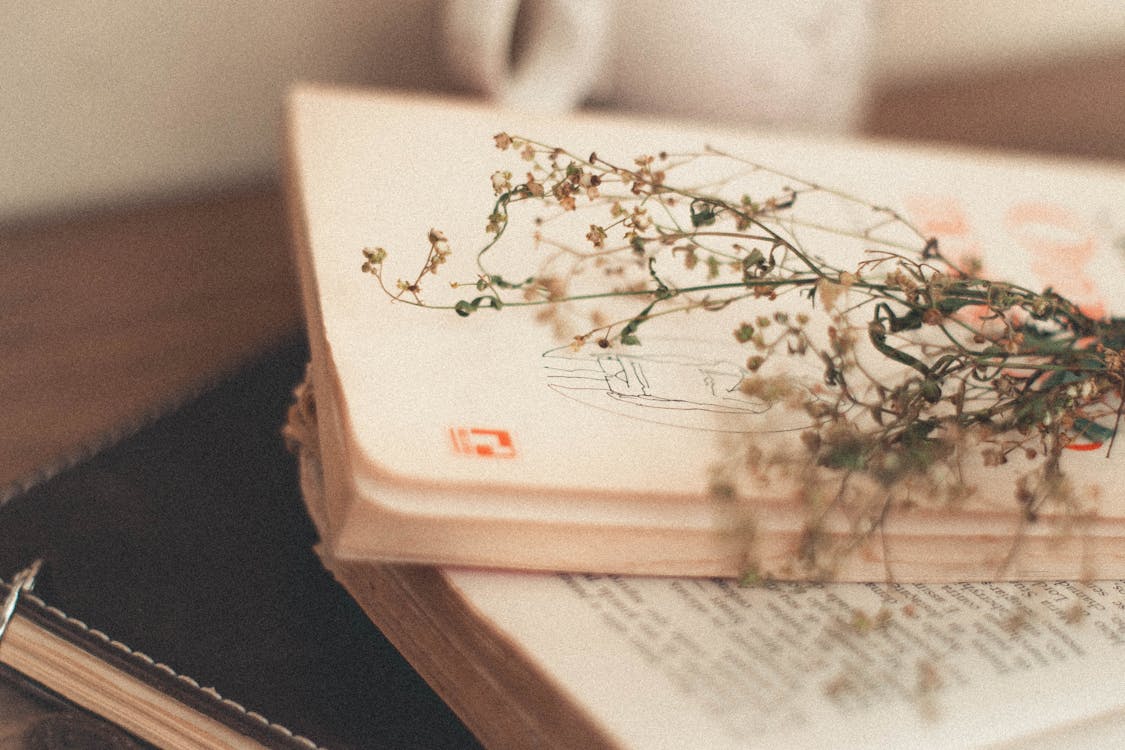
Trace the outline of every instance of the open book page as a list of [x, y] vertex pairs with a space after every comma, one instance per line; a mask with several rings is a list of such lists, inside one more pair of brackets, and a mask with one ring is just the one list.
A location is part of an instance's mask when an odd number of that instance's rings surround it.
[[473, 607], [543, 668], [625, 747], [940, 747], [1013, 743], [1018, 747], [1047, 747], [1076, 738], [1101, 741], [1125, 728], [1125, 582], [1067, 582], [940, 584], [782, 584], [744, 589], [729, 581], [578, 575], [543, 575], [448, 570], [447, 577]]

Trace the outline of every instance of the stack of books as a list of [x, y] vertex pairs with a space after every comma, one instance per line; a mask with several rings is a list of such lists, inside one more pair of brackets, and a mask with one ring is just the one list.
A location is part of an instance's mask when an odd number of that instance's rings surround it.
[[[530, 309], [435, 310], [467, 295], [447, 283], [480, 280], [480, 295], [498, 294], [475, 253], [495, 236], [496, 195], [521, 165], [495, 148], [508, 134], [622, 165], [643, 154], [722, 152], [761, 162], [842, 196], [861, 195], [885, 216], [905, 216], [944, 243], [1030, 284], [1051, 285], [1092, 306], [1122, 299], [1125, 171], [1098, 166], [843, 141], [700, 130], [587, 116], [544, 119], [463, 103], [384, 93], [307, 87], [293, 93], [288, 109], [288, 190], [311, 347], [309, 371], [290, 418], [289, 435], [299, 447], [305, 501], [321, 534], [321, 558], [370, 616], [488, 747], [835, 747], [988, 745], [1044, 747], [1125, 736], [1125, 681], [1114, 668], [1125, 633], [1125, 546], [1122, 462], [1104, 449], [1067, 452], [1072, 474], [1098, 505], [1067, 535], [1064, 509], [1035, 517], [1010, 501], [1014, 480], [1003, 472], [970, 503], [918, 508], [850, 547], [826, 582], [785, 564], [799, 554], [805, 516], [788, 485], [772, 485], [755, 498], [753, 556], [715, 493], [715, 457], [741, 433], [786, 436], [724, 410], [687, 379], [656, 371], [684, 364], [664, 350], [637, 355], [613, 342], [567, 347]], [[508, 260], [516, 269], [544, 241], [540, 223], [507, 227]], [[687, 370], [725, 361], [692, 338]], [[437, 251], [443, 263], [422, 289], [413, 280]], [[692, 330], [669, 327], [648, 339], [683, 344]], [[367, 272], [378, 262], [386, 290]], [[750, 559], [767, 575], [745, 576]], [[860, 246], [877, 235], [856, 230]]]

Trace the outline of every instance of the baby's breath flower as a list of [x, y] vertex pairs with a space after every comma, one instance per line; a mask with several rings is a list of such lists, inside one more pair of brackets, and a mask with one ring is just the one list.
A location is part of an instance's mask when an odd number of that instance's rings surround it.
[[527, 179], [525, 185], [530, 196], [540, 198], [544, 196], [544, 187], [542, 183], [537, 180], [533, 174], [529, 172], [527, 175]]
[[642, 232], [650, 228], [652, 224], [651, 219], [646, 208], [637, 205], [625, 220], [624, 224], [640, 232]]
[[378, 273], [379, 269], [385, 260], [386, 256], [386, 250], [380, 247], [374, 248], [364, 248], [362, 252], [365, 258], [365, 261], [362, 266], [363, 273]]
[[836, 305], [837, 300], [846, 290], [845, 286], [829, 281], [826, 277], [821, 277], [816, 284], [817, 293], [825, 310], [831, 312]]
[[495, 194], [499, 195], [512, 191], [511, 179], [512, 175], [510, 171], [495, 171], [491, 177], [491, 183]]
[[578, 181], [579, 185], [585, 188], [596, 187], [601, 184], [601, 178], [599, 175], [591, 173], [587, 171], [583, 171], [579, 174]]
[[745, 343], [749, 342], [753, 339], [755, 331], [754, 327], [749, 322], [743, 322], [734, 331], [734, 338], [740, 343]]
[[499, 212], [494, 211], [488, 218], [488, 222], [485, 229], [487, 233], [495, 234], [499, 233], [503, 225], [505, 217]]
[[591, 223], [590, 230], [586, 235], [586, 239], [590, 241], [595, 249], [600, 249], [604, 248], [604, 243], [607, 236], [606, 230], [602, 227]]

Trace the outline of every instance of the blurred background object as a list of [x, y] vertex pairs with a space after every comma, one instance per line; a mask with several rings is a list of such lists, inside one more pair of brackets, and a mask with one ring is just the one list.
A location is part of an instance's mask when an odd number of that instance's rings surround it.
[[856, 126], [866, 90], [872, 34], [871, 0], [809, 0], [799, 3], [777, 3], [772, 0], [718, 0], [690, 3], [679, 0], [589, 0], [580, 4], [563, 0], [445, 0], [443, 18], [446, 58], [456, 81], [505, 105], [524, 110], [559, 112], [587, 103], [607, 109], [714, 122], [786, 127], [833, 133]]
[[[6, 22], [0, 28], [0, 118], [0, 223], [275, 180], [277, 166], [280, 101], [289, 82], [298, 79], [464, 93], [474, 88], [498, 94], [464, 71], [472, 61], [442, 19], [471, 23], [490, 29], [496, 46], [488, 71], [518, 71], [542, 52], [541, 40], [567, 43], [562, 4], [548, 0], [422, 0], [406, 3], [351, 0], [146, 2], [130, 0], [0, 2]], [[882, 136], [935, 139], [1097, 156], [1125, 157], [1119, 124], [1125, 120], [1125, 4], [1114, 0], [943, 0], [815, 0], [805, 3], [596, 0], [579, 13], [588, 23], [583, 39], [562, 48], [555, 86], [571, 85], [561, 102], [578, 101], [583, 90], [601, 108], [821, 131], [854, 128]]]
[[945, 0], [938, 2], [911, 0], [883, 4], [873, 65], [876, 74], [864, 126], [867, 132], [885, 137], [917, 139], [1074, 156], [1125, 159], [1125, 140], [1122, 135], [1125, 118], [1125, 4], [1116, 0], [1072, 0], [1064, 3], [1041, 0]]
[[455, 83], [481, 94], [503, 106], [559, 114], [580, 106], [605, 74], [608, 43], [616, 9], [605, 0], [584, 0], [578, 3], [562, 0], [446, 0], [442, 3], [441, 26], [443, 56]]
[[797, 3], [779, 3], [772, 0], [721, 0], [687, 3], [677, 0], [615, 0], [616, 17], [601, 84], [592, 92], [594, 103], [635, 113], [669, 114], [679, 118], [826, 133], [850, 130], [859, 124], [866, 96], [873, 38], [874, 4], [871, 0], [808, 0]]
[[364, 0], [299, 0], [295, 2], [200, 0], [93, 0], [89, 2], [0, 0], [4, 21], [0, 29], [0, 220], [87, 209], [273, 180], [278, 160], [281, 103], [290, 81], [304, 79], [436, 90], [444, 86], [444, 66], [436, 51], [435, 2], [371, 2]]

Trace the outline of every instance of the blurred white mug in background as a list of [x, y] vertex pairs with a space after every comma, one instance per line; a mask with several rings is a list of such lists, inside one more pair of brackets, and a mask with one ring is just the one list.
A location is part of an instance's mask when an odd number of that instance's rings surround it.
[[858, 125], [866, 94], [873, 25], [872, 0], [805, 0], [796, 4], [769, 0], [711, 0], [705, 3], [680, 0], [444, 0], [442, 30], [448, 62], [461, 83], [507, 107], [557, 114], [587, 103], [622, 110], [718, 122], [784, 126], [819, 132], [843, 132]]

